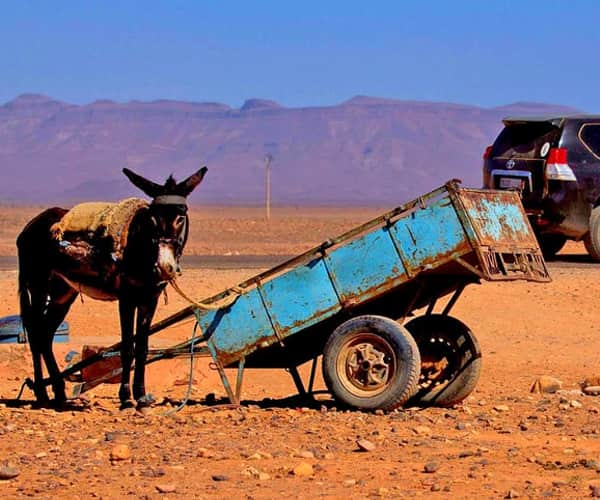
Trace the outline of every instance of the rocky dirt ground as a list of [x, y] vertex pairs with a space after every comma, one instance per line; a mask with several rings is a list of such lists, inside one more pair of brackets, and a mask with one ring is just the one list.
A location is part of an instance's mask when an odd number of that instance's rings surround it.
[[[290, 376], [279, 370], [247, 370], [241, 409], [220, 405], [225, 394], [218, 377], [205, 359], [196, 359], [190, 403], [179, 412], [164, 416], [184, 398], [190, 373], [188, 359], [161, 362], [148, 366], [148, 387], [159, 403], [147, 414], [118, 411], [117, 385], [98, 386], [65, 412], [36, 408], [27, 389], [21, 401], [15, 401], [22, 380], [32, 372], [27, 347], [22, 345], [0, 345], [0, 475], [0, 496], [6, 498], [29, 496], [43, 498], [157, 498], [162, 496], [198, 498], [270, 498], [287, 496], [297, 498], [393, 498], [425, 496], [435, 498], [568, 498], [600, 496], [600, 396], [582, 394], [580, 383], [600, 374], [600, 340], [599, 329], [600, 266], [588, 265], [579, 245], [569, 245], [551, 269], [552, 284], [490, 283], [468, 287], [452, 313], [473, 329], [483, 349], [483, 368], [478, 387], [464, 403], [453, 408], [407, 408], [386, 414], [341, 410], [327, 396], [312, 404], [293, 399], [294, 387]], [[71, 329], [70, 343], [54, 346], [61, 365], [67, 351], [79, 351], [84, 344], [108, 345], [118, 340], [118, 320], [115, 305], [87, 300], [76, 302], [68, 318]], [[186, 270], [180, 285], [200, 299], [257, 273], [256, 269], [214, 270]], [[0, 316], [17, 313], [16, 271], [0, 271]], [[191, 324], [184, 324], [151, 338], [154, 346], [170, 345], [191, 335]], [[534, 380], [546, 375], [561, 379], [563, 389], [553, 394], [530, 393]], [[284, 252], [304, 250], [304, 241], [319, 242], [321, 233], [337, 224], [327, 222], [325, 227], [288, 245]], [[171, 291], [168, 305], [160, 304], [158, 316], [163, 317], [187, 305]], [[273, 253], [271, 245], [255, 252]], [[339, 227], [356, 222], [345, 218]]]

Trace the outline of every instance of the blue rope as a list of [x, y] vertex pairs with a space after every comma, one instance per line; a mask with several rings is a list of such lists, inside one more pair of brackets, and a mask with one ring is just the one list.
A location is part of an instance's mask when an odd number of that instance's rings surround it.
[[161, 416], [169, 416], [174, 414], [178, 412], [186, 406], [189, 400], [191, 393], [193, 382], [194, 353], [196, 333], [199, 328], [199, 323], [196, 321], [194, 326], [190, 343], [190, 370], [187, 390], [184, 398], [182, 402], [176, 407], [164, 412], [159, 414]]

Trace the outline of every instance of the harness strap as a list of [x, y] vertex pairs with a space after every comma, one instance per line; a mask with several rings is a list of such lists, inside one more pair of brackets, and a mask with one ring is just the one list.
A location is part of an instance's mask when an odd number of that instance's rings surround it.
[[178, 195], [159, 195], [153, 199], [152, 204], [159, 205], [186, 205], [187, 201], [185, 197]]

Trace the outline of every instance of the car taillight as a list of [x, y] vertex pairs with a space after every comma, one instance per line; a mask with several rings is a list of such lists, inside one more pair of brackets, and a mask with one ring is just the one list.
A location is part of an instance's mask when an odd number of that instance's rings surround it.
[[483, 155], [483, 159], [487, 159], [491, 157], [492, 150], [493, 146], [487, 146], [485, 150]]
[[565, 148], [553, 148], [549, 150], [548, 156], [547, 163], [560, 164], [568, 164], [567, 157], [568, 159], [568, 150]]
[[575, 181], [577, 180], [572, 170], [568, 164], [568, 150], [565, 148], [551, 148], [548, 154], [545, 171], [546, 179], [550, 180], [571, 181]]

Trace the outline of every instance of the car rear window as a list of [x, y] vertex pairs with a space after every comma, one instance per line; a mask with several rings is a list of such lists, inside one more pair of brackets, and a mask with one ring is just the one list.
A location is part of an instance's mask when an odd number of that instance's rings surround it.
[[492, 155], [497, 156], [527, 158], [534, 158], [541, 157], [540, 151], [543, 145], [547, 142], [554, 146], [561, 130], [547, 122], [533, 122], [507, 125], [500, 134], [493, 145]]
[[581, 129], [579, 135], [580, 139], [587, 148], [592, 151], [595, 156], [600, 157], [600, 124], [585, 124]]

